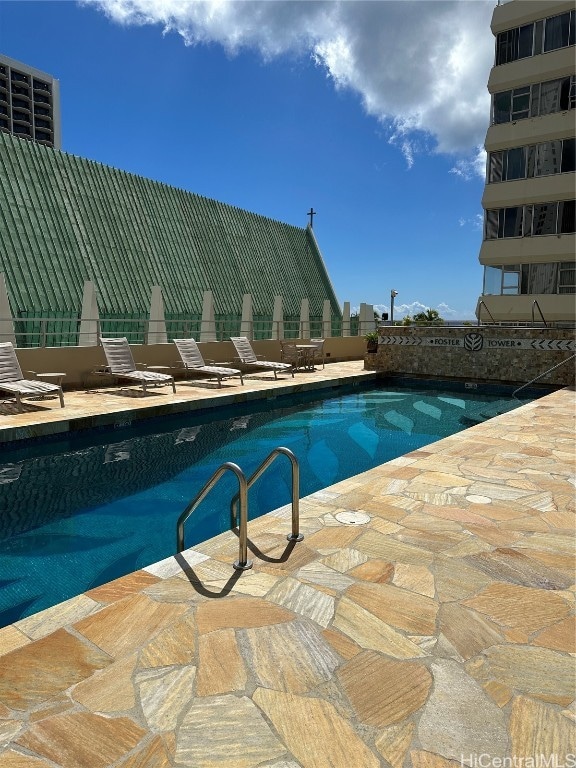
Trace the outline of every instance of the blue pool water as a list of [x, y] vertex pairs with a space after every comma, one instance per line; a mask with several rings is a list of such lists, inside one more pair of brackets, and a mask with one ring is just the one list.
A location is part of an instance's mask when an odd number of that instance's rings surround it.
[[[235, 461], [248, 477], [275, 446], [291, 448], [300, 462], [300, 496], [309, 494], [465, 428], [481, 410], [489, 408], [496, 398], [473, 394], [397, 388], [355, 389], [338, 396], [302, 395], [299, 399], [277, 398], [255, 405], [218, 410], [218, 420], [206, 416], [180, 415], [147, 421], [135, 426], [108, 429], [13, 449], [3, 448], [0, 453], [0, 627], [5, 625], [175, 553], [175, 523], [186, 506], [223, 461]], [[237, 482], [230, 472], [194, 512], [186, 527], [186, 546], [191, 546], [230, 527], [230, 500], [237, 490]], [[249, 491], [249, 508], [251, 519], [290, 502], [291, 475], [289, 461], [281, 456]]]

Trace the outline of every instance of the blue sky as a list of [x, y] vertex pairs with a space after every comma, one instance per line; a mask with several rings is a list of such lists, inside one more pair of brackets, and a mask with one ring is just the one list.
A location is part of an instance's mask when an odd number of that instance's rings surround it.
[[51, 74], [60, 80], [63, 150], [200, 194], [297, 226], [305, 226], [311, 205], [315, 209], [314, 230], [339, 301], [368, 302], [383, 310], [389, 309], [391, 288], [397, 290], [395, 317], [434, 306], [448, 319], [471, 319], [481, 290], [482, 271], [478, 263], [483, 182], [482, 145], [490, 116], [486, 84], [492, 60], [493, 40], [489, 27], [493, 3], [482, 0], [430, 0], [389, 2], [281, 0], [94, 0], [85, 3], [0, 0], [0, 52]]

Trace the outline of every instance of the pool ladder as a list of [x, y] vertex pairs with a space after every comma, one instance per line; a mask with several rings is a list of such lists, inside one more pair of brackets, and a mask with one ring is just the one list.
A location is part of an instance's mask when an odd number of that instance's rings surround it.
[[239, 489], [231, 502], [231, 510], [232, 526], [236, 525], [238, 504], [240, 509], [239, 534], [239, 555], [238, 560], [234, 562], [233, 567], [241, 571], [250, 569], [253, 564], [247, 555], [248, 495], [248, 490], [253, 484], [275, 460], [280, 454], [288, 457], [291, 463], [292, 473], [291, 503], [292, 507], [292, 531], [287, 536], [288, 541], [299, 542], [305, 537], [299, 532], [299, 465], [296, 457], [290, 449], [283, 447], [277, 447], [268, 455], [248, 480], [239, 466], [231, 462], [226, 462], [219, 467], [196, 496], [188, 505], [179, 518], [177, 524], [177, 552], [181, 553], [185, 549], [184, 536], [184, 524], [197, 507], [227, 471], [232, 471], [237, 477]]

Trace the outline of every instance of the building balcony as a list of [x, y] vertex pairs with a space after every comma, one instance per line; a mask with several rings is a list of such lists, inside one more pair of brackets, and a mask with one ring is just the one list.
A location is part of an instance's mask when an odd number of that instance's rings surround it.
[[521, 59], [505, 64], [493, 67], [491, 71], [488, 83], [488, 89], [491, 94], [524, 85], [552, 80], [576, 72], [575, 55], [575, 46], [568, 47]]
[[482, 201], [483, 209], [490, 209], [534, 203], [549, 202], [574, 199], [574, 194], [576, 182], [575, 172], [551, 174], [546, 176], [493, 183], [485, 185]]
[[562, 234], [528, 237], [506, 238], [491, 240], [484, 240], [481, 246], [479, 256], [480, 264], [487, 266], [495, 266], [505, 264], [565, 262], [574, 261], [576, 250], [576, 234]]
[[[476, 315], [480, 312], [480, 316], [483, 321], [488, 322], [493, 318], [496, 322], [529, 323], [534, 321], [541, 322], [543, 317], [547, 323], [574, 323], [576, 319], [576, 303], [574, 294], [513, 294], [511, 295], [481, 295], [478, 300]], [[536, 300], [540, 311], [533, 305]]]
[[487, 152], [499, 151], [504, 149], [558, 139], [570, 138], [576, 135], [575, 123], [576, 117], [576, 109], [536, 117], [523, 119], [507, 123], [490, 126], [486, 134], [485, 147]]

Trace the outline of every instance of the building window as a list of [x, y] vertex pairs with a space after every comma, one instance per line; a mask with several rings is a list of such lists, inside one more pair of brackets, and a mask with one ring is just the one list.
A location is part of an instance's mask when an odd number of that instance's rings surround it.
[[497, 66], [528, 57], [555, 50], [575, 44], [576, 11], [570, 11], [565, 13], [505, 31], [496, 35], [496, 48], [495, 65]]
[[576, 267], [574, 263], [569, 262], [559, 263], [558, 293], [563, 294], [572, 294], [576, 293]]
[[576, 200], [565, 201], [544, 203], [531, 205], [510, 207], [499, 209], [490, 209], [485, 211], [485, 240], [538, 236], [571, 234], [576, 232]]
[[507, 91], [493, 94], [492, 124], [501, 124], [531, 117], [536, 117], [576, 108], [576, 76], [573, 75], [541, 83], [521, 87]]
[[488, 183], [543, 176], [552, 174], [574, 172], [576, 168], [576, 138], [561, 140], [554, 140], [524, 147], [514, 148], [489, 154]]
[[562, 263], [542, 263], [514, 265], [486, 266], [484, 272], [483, 295], [516, 295], [553, 294], [576, 294], [576, 268], [574, 263], [568, 262]]

